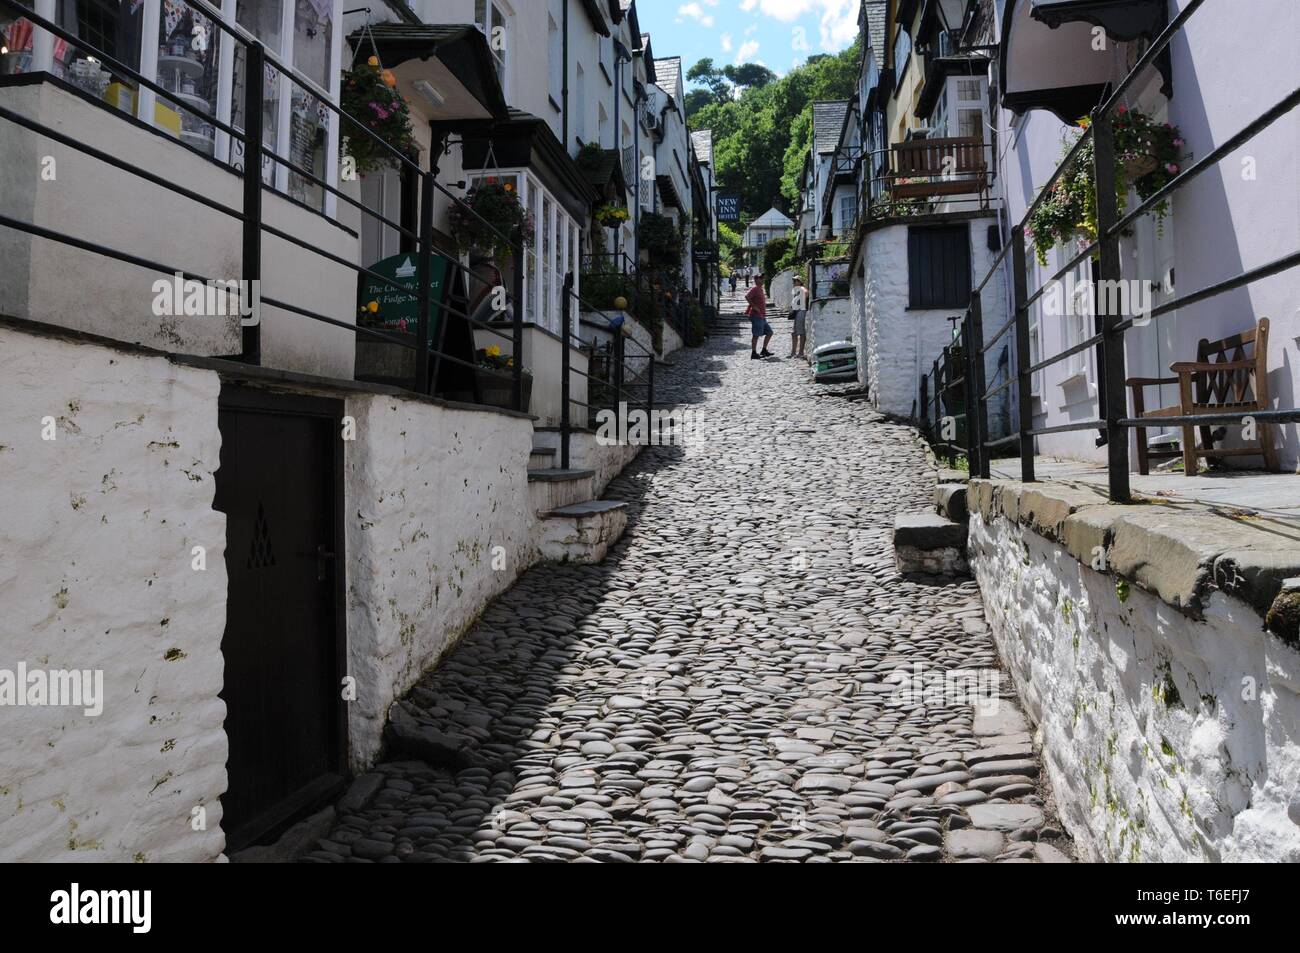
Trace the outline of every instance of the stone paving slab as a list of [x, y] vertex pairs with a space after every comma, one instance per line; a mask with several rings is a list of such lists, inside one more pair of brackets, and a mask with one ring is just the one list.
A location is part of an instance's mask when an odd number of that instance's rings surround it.
[[[334, 827], [305, 858], [312, 862], [747, 863], [809, 862], [1060, 861], [1073, 855], [1054, 813], [1024, 719], [1008, 695], [974, 581], [897, 575], [890, 543], [896, 514], [932, 510], [935, 475], [913, 431], [807, 380], [806, 366], [793, 361], [750, 362], [747, 326], [723, 322], [705, 348], [683, 351], [657, 382], [662, 398], [697, 410], [708, 434], [683, 446], [647, 448], [605, 493], [628, 506], [629, 530], [601, 565], [543, 565], [524, 575], [396, 707], [387, 759], [357, 780], [337, 806]], [[978, 676], [994, 697], [977, 708], [958, 679]]]

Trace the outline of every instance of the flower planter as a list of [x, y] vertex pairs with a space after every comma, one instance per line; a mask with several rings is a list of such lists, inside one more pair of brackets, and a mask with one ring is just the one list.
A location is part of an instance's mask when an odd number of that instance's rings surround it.
[[1123, 157], [1123, 165], [1129, 182], [1135, 182], [1155, 171], [1159, 166], [1159, 161], [1155, 156], [1147, 154], [1134, 154]]
[[[513, 381], [485, 368], [478, 368], [477, 373], [481, 404], [506, 409], [514, 409], [513, 392]], [[528, 412], [531, 403], [532, 377], [529, 372], [522, 373], [523, 411]]]

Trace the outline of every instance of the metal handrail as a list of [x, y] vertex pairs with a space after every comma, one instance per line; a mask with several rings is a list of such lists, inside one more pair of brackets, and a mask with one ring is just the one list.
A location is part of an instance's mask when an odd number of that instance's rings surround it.
[[[1241, 423], [1248, 420], [1300, 422], [1300, 409], [1182, 415], [1156, 418], [1130, 418], [1125, 415], [1127, 404], [1123, 336], [1138, 319], [1110, 313], [1106, 304], [1099, 311], [1097, 333], [1053, 355], [1031, 363], [1028, 346], [1030, 308], [1050, 287], [1089, 256], [1097, 256], [1100, 281], [1119, 281], [1122, 271], [1119, 255], [1119, 237], [1136, 221], [1300, 105], [1300, 88], [1291, 92], [1125, 214], [1119, 214], [1115, 180], [1113, 114], [1140, 74], [1160, 56], [1205, 0], [1190, 0], [1151, 44], [1102, 105], [1093, 111], [1091, 124], [1068, 151], [1012, 231], [1012, 241], [995, 260], [973, 292], [965, 323], [971, 338], [980, 380], [986, 353], [1015, 326], [1018, 372], [991, 389], [980, 388], [975, 399], [980, 432], [987, 433], [988, 399], [1014, 385], [1019, 395], [1021, 477], [1024, 482], [1034, 482], [1034, 436], [1098, 429], [1107, 448], [1110, 499], [1123, 504], [1131, 501], [1127, 431], [1138, 427]], [[1032, 293], [1026, 289], [1025, 226], [1089, 141], [1093, 144], [1094, 170], [1097, 197], [1098, 239], [1082, 249]], [[1041, 428], [1032, 427], [1032, 375], [1092, 347], [1100, 348], [1099, 419]], [[1142, 315], [1143, 323], [1300, 265], [1299, 251], [1169, 301]], [[981, 293], [1004, 263], [1011, 254], [1013, 297], [1011, 318], [986, 340], [979, 319]], [[972, 473], [989, 477], [989, 449], [995, 442], [979, 441], [978, 456], [972, 458]]]
[[[434, 179], [433, 172], [421, 170], [417, 164], [317, 90], [316, 85], [282, 63], [257, 42], [224, 21], [221, 13], [199, 0], [184, 1], [245, 49], [245, 129], [240, 130], [193, 106], [126, 64], [13, 0], [0, 0], [0, 6], [95, 57], [115, 72], [194, 114], [245, 145], [243, 209], [237, 210], [0, 106], [0, 117], [105, 163], [242, 222], [244, 280], [261, 279], [261, 234], [265, 232], [404, 292], [409, 288], [262, 221], [260, 193], [269, 187], [262, 181], [261, 162], [251, 157], [264, 156], [418, 243], [420, 316], [416, 344], [373, 328], [347, 323], [265, 295], [262, 303], [367, 337], [395, 344], [417, 351], [417, 391], [426, 392], [437, 384], [428, 374], [429, 358], [469, 367], [492, 377], [497, 372], [427, 346], [430, 309], [427, 275], [434, 255], [455, 268], [456, 273], [485, 284], [492, 283], [461, 266], [459, 261], [431, 247], [432, 192], [440, 191], [512, 249], [515, 257], [514, 332], [517, 353], [522, 352], [522, 250], [526, 240], [520, 231], [509, 238]], [[385, 217], [263, 144], [261, 104], [266, 62], [386, 151], [401, 166], [413, 172], [424, 186], [419, 233]], [[5, 216], [0, 223], [30, 234], [145, 268], [202, 282], [210, 280], [203, 276]], [[255, 364], [261, 363], [260, 323], [243, 328], [244, 345], [239, 359]], [[438, 310], [502, 337], [506, 334], [442, 302]], [[522, 410], [522, 363], [516, 360], [514, 370], [515, 409]]]

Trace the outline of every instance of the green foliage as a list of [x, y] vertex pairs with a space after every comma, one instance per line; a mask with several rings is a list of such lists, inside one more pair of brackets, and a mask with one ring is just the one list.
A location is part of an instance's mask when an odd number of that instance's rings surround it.
[[836, 55], [815, 57], [781, 78], [765, 80], [757, 71], [730, 67], [733, 78], [752, 81], [736, 96], [727, 79], [727, 68], [718, 70], [710, 60], [702, 60], [689, 70], [687, 78], [711, 92], [708, 98], [697, 97], [695, 111], [688, 110], [688, 124], [692, 130], [712, 129], [714, 136], [714, 158], [719, 188], [742, 194], [742, 209], [752, 216], [765, 212], [781, 194], [793, 202], [797, 197], [797, 182], [804, 155], [811, 145], [813, 101], [849, 99], [855, 90], [861, 56], [861, 47], [857, 44]]
[[470, 190], [463, 202], [454, 203], [449, 212], [451, 231], [461, 252], [477, 249], [491, 252], [497, 262], [505, 261], [511, 253], [510, 238], [520, 229], [523, 244], [530, 244], [533, 233], [532, 220], [524, 208], [512, 184], [490, 177], [481, 184]]
[[640, 219], [639, 238], [641, 249], [649, 253], [652, 268], [675, 272], [680, 270], [685, 243], [683, 232], [670, 217], [651, 212], [643, 212]]
[[718, 223], [720, 255], [724, 263], [732, 267], [739, 267], [741, 263], [741, 257], [742, 233], [725, 223]]
[[792, 251], [793, 242], [787, 235], [770, 240], [763, 249], [763, 271], [769, 278], [777, 273], [780, 269], [779, 265]]
[[[1169, 183], [1181, 170], [1183, 140], [1178, 129], [1167, 123], [1157, 123], [1144, 113], [1120, 107], [1113, 119], [1115, 150], [1115, 176], [1119, 214], [1125, 214], [1130, 188], [1144, 201]], [[1039, 263], [1046, 266], [1048, 253], [1055, 247], [1078, 237], [1092, 243], [1097, 237], [1097, 201], [1095, 175], [1095, 153], [1093, 141], [1090, 136], [1080, 147], [1073, 161], [1052, 187], [1026, 224], [1026, 234], [1033, 246]], [[1153, 210], [1158, 225], [1162, 225], [1169, 209], [1167, 202], [1160, 202]], [[1065, 153], [1072, 149], [1077, 139], [1065, 144]], [[1084, 119], [1079, 126], [1086, 130], [1090, 123]]]
[[[342, 72], [340, 106], [345, 112], [401, 153], [413, 159], [418, 158], [418, 149], [413, 132], [408, 105], [395, 88], [386, 84], [383, 71], [379, 66], [362, 63]], [[352, 128], [349, 136], [350, 123], [344, 122], [340, 135], [341, 155], [351, 155], [360, 174], [399, 164], [391, 153], [370, 137]]]

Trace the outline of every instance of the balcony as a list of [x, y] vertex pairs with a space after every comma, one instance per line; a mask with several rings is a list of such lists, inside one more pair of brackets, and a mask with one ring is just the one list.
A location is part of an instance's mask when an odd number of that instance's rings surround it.
[[872, 153], [873, 175], [862, 200], [870, 217], [904, 217], [948, 211], [988, 210], [992, 203], [991, 187], [992, 179], [991, 146], [977, 136], [921, 139], [892, 145], [889, 149]]

